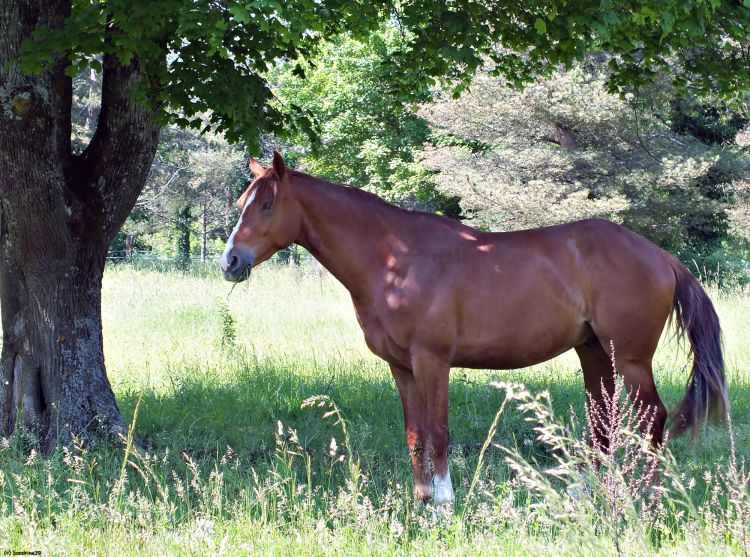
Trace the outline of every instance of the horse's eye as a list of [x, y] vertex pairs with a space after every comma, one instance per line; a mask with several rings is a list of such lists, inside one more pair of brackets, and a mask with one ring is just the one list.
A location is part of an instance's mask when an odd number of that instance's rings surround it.
[[269, 201], [265, 202], [264, 202], [262, 206], [262, 210], [268, 210], [272, 207], [272, 203]]

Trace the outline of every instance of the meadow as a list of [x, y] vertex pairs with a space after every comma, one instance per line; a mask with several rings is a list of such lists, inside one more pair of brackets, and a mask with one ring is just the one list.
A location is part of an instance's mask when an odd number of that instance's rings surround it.
[[[411, 481], [399, 396], [386, 364], [367, 351], [346, 290], [315, 264], [296, 268], [268, 266], [256, 270], [249, 282], [232, 288], [212, 270], [187, 274], [114, 267], [106, 272], [104, 287], [105, 352], [110, 380], [134, 436], [124, 444], [74, 445], [47, 457], [38, 454], [25, 439], [4, 440], [0, 448], [0, 551], [41, 551], [43, 555], [353, 555], [645, 555], [748, 554], [750, 495], [738, 469], [750, 453], [750, 293], [737, 289], [708, 288], [719, 312], [724, 332], [736, 462], [734, 472], [729, 429], [710, 425], [695, 442], [689, 436], [668, 440], [662, 499], [654, 506], [633, 492], [622, 499], [623, 512], [613, 514], [611, 502], [567, 489], [564, 480], [545, 473], [560, 464], [555, 453], [539, 437], [540, 420], [563, 424], [560, 435], [579, 435], [570, 420], [585, 416], [582, 374], [574, 352], [528, 369], [508, 371], [453, 370], [451, 382], [451, 469], [458, 502], [452, 516], [411, 503]], [[684, 393], [690, 359], [666, 334], [655, 359], [657, 385], [668, 408], [673, 409]], [[520, 411], [518, 405], [548, 391], [553, 415], [545, 418]], [[522, 383], [529, 395], [516, 397], [497, 415], [508, 393], [497, 382]], [[480, 465], [480, 449], [496, 416], [498, 425]]]

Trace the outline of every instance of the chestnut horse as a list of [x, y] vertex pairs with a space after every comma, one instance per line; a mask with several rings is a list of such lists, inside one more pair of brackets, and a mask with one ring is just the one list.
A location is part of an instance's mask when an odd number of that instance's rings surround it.
[[658, 395], [652, 371], [652, 358], [668, 318], [674, 311], [677, 325], [689, 338], [694, 360], [685, 397], [675, 415], [675, 429], [697, 428], [708, 414], [724, 414], [727, 404], [719, 322], [711, 301], [688, 269], [673, 256], [622, 226], [599, 219], [509, 233], [484, 233], [438, 215], [399, 209], [364, 191], [333, 184], [287, 168], [278, 152], [268, 170], [251, 159], [250, 166], [255, 178], [237, 202], [242, 212], [220, 261], [225, 279], [236, 282], [246, 279], [250, 270], [293, 242], [307, 248], [349, 291], [369, 349], [388, 363], [401, 395], [408, 447], [413, 467], [415, 498], [450, 504], [454, 498], [448, 467], [448, 398], [449, 372], [452, 367], [512, 369], [543, 362], [573, 348], [580, 358], [586, 391], [600, 401], [603, 388], [614, 388], [608, 347], [613, 340], [618, 353], [618, 367], [627, 387], [654, 411], [653, 442], [661, 443], [667, 412]]

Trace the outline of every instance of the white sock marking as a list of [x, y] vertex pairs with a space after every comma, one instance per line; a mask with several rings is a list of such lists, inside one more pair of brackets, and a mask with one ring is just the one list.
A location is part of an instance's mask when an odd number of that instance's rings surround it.
[[452, 505], [454, 501], [455, 497], [451, 481], [449, 469], [447, 471], [444, 477], [438, 474], [434, 474], [433, 479], [433, 499], [436, 505]]

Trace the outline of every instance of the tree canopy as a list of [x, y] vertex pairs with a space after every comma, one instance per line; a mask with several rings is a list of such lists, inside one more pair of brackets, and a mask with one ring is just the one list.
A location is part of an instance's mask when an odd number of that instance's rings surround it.
[[[292, 134], [282, 147], [289, 162], [303, 165], [307, 172], [334, 182], [344, 183], [373, 192], [391, 202], [410, 207], [436, 211], [455, 216], [455, 200], [438, 193], [431, 173], [417, 160], [417, 153], [429, 138], [430, 132], [427, 122], [418, 116], [415, 111], [392, 102], [384, 75], [385, 67], [380, 62], [398, 47], [400, 38], [396, 29], [387, 27], [360, 41], [347, 37], [337, 37], [322, 44], [314, 58], [299, 62], [307, 77], [302, 81], [295, 75], [296, 63], [279, 64], [269, 75], [276, 95], [286, 104], [294, 104], [315, 115], [318, 122], [319, 141], [312, 141], [303, 134]], [[422, 87], [420, 101], [428, 102], [433, 92]]]
[[[361, 38], [388, 20], [399, 30], [400, 41], [384, 55], [382, 76], [394, 98], [404, 102], [419, 101], [425, 84], [449, 83], [457, 94], [468, 85], [471, 75], [489, 59], [495, 72], [514, 84], [523, 84], [562, 65], [569, 66], [594, 49], [614, 54], [609, 63], [608, 89], [621, 92], [650, 83], [667, 68], [681, 68], [672, 74], [676, 87], [717, 94], [731, 102], [750, 87], [750, 0], [700, 1], [657, 0], [591, 3], [587, 1], [496, 1], [448, 2], [438, 0], [402, 1], [296, 0], [282, 3], [275, 0], [100, 0], [74, 0], [70, 15], [51, 29], [41, 26], [25, 45], [22, 67], [28, 72], [39, 72], [53, 61], [57, 52], [67, 54], [69, 76], [86, 66], [101, 68], [100, 55], [113, 56], [124, 66], [137, 59], [145, 77], [138, 91], [143, 98], [158, 106], [164, 119], [186, 126], [223, 133], [230, 141], [244, 140], [255, 151], [261, 133], [287, 134], [299, 130], [314, 136], [313, 117], [301, 106], [279, 102], [264, 73], [279, 60], [301, 61], [315, 50], [322, 40], [343, 32]], [[300, 77], [306, 71], [302, 63], [295, 65]]]
[[[537, 227], [591, 217], [602, 217], [621, 222], [690, 263], [729, 262], [731, 249], [747, 246], [746, 217], [742, 214], [750, 172], [750, 160], [735, 139], [748, 120], [715, 101], [709, 104], [714, 115], [709, 117], [705, 104], [701, 110], [673, 91], [643, 91], [643, 98], [622, 99], [605, 91], [606, 57], [598, 56], [548, 79], [538, 81], [519, 93], [483, 71], [475, 78], [470, 91], [457, 100], [441, 94], [419, 111], [429, 122], [435, 139], [424, 151], [423, 164], [435, 171], [441, 190], [461, 196], [470, 225], [492, 230], [510, 230]], [[691, 121], [692, 133], [685, 129]]]

